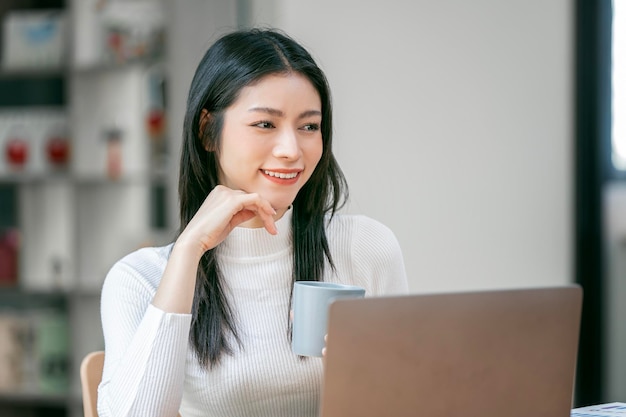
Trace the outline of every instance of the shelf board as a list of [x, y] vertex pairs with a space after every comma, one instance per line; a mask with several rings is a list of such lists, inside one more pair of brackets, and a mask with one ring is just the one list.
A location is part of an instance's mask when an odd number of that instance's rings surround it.
[[0, 287], [0, 312], [5, 311], [19, 311], [35, 309], [46, 309], [65, 310], [67, 306], [67, 295], [61, 292], [55, 291], [28, 291], [13, 287]]
[[71, 73], [75, 75], [95, 75], [106, 72], [117, 71], [121, 71], [139, 67], [146, 68], [155, 65], [163, 65], [164, 58], [159, 56], [160, 57], [146, 58], [140, 58], [118, 63], [104, 60], [103, 61], [82, 65], [73, 66], [70, 70]]
[[132, 60], [120, 63], [103, 61], [85, 65], [73, 66], [67, 66], [55, 68], [26, 68], [12, 68], [0, 67], [0, 80], [23, 79], [54, 78], [64, 78], [71, 75], [82, 75], [97, 74], [114, 71], [121, 71], [138, 67], [149, 67], [153, 65], [161, 65], [165, 60], [161, 57], [156, 58], [145, 58]]
[[13, 172], [9, 173], [0, 173], [0, 184], [14, 184], [18, 185], [27, 184], [43, 184], [66, 183], [80, 185], [101, 185], [134, 184], [163, 183], [168, 179], [165, 174], [144, 174], [123, 176], [118, 179], [111, 179], [105, 176], [93, 175], [76, 175], [71, 173], [65, 172], [37, 173], [26, 173]]
[[60, 183], [73, 181], [70, 174], [58, 172], [58, 173], [37, 174], [14, 172], [9, 173], [0, 173], [0, 184], [17, 184], [40, 183]]
[[24, 298], [33, 299], [31, 298], [47, 299], [53, 301], [57, 300], [58, 301], [72, 296], [91, 297], [99, 297], [101, 293], [101, 288], [92, 288], [81, 286], [76, 286], [75, 288], [59, 289], [30, 289], [19, 287], [6, 287], [0, 286], [0, 307], [3, 305], [2, 300], [8, 298], [16, 301], [20, 298]]
[[36, 390], [8, 390], [6, 391], [0, 391], [0, 403], [24, 404], [33, 405], [31, 404], [44, 405], [54, 405], [63, 406], [67, 405], [71, 398], [69, 391], [64, 393], [47, 393]]
[[67, 74], [67, 69], [63, 68], [0, 68], [0, 79], [27, 79], [50, 78], [64, 78]]
[[141, 174], [136, 175], [129, 175], [123, 176], [117, 179], [112, 179], [105, 176], [90, 175], [90, 176], [81, 175], [72, 177], [73, 182], [79, 185], [104, 185], [127, 184], [143, 184], [161, 182], [165, 180], [165, 176], [161, 175]]

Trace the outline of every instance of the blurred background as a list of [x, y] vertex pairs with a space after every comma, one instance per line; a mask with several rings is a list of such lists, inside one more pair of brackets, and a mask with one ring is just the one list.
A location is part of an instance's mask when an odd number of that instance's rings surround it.
[[624, 126], [626, 5], [624, 0], [443, 0], [439, 1], [299, 0], [0, 0], [0, 416], [82, 416], [78, 365], [88, 351], [103, 349], [99, 315], [99, 291], [108, 269], [121, 256], [141, 246], [171, 242], [177, 227], [177, 164], [187, 91], [196, 66], [208, 46], [221, 34], [242, 27], [267, 26], [283, 29], [310, 50], [326, 73], [333, 93], [336, 155], [351, 185], [351, 200], [345, 211], [366, 214], [387, 224], [396, 234], [403, 249], [411, 292], [432, 292], [581, 283], [585, 293], [575, 405], [626, 400], [626, 308], [621, 305], [626, 296], [626, 159]]

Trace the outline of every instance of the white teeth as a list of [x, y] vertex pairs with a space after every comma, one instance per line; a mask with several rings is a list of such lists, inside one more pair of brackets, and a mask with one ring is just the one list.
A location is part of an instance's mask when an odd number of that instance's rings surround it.
[[298, 174], [297, 172], [291, 173], [281, 173], [265, 170], [264, 169], [264, 173], [269, 176], [275, 177], [283, 179], [290, 179], [295, 178]]

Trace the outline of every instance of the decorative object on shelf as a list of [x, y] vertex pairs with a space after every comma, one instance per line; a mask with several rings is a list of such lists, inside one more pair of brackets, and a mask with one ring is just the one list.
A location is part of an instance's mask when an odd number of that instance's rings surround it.
[[100, 19], [103, 33], [105, 61], [123, 63], [139, 59], [152, 59], [160, 57], [164, 51], [165, 25], [164, 15], [161, 3], [154, 1], [146, 1], [130, 0], [123, 2], [102, 1], [99, 5], [100, 11]]
[[90, 68], [105, 64], [122, 64], [138, 60], [156, 60], [162, 56], [165, 48], [165, 15], [163, 2], [159, 0], [127, 0], [123, 1], [103, 0], [74, 0], [73, 8], [72, 23], [76, 32], [75, 41], [73, 45], [73, 62], [77, 68]]
[[168, 151], [166, 136], [167, 130], [167, 119], [165, 97], [166, 79], [163, 69], [159, 66], [153, 66], [146, 74], [146, 86], [144, 102], [146, 115], [145, 118], [145, 130], [150, 142], [151, 168], [153, 174], [165, 171], [167, 163]]
[[23, 170], [29, 160], [30, 146], [29, 142], [23, 135], [9, 137], [5, 142], [5, 158], [8, 167], [12, 170]]
[[60, 134], [52, 134], [47, 138], [46, 149], [47, 159], [50, 166], [54, 169], [66, 169], [70, 158], [70, 142], [66, 135]]
[[57, 309], [46, 308], [25, 311], [18, 309], [0, 312], [0, 392], [50, 393], [61, 394], [67, 393], [69, 389], [69, 324], [67, 314]]
[[63, 10], [35, 10], [31, 11], [19, 10], [6, 14], [3, 24], [2, 66], [7, 69], [57, 69], [63, 67], [67, 51], [66, 16]]
[[116, 180], [120, 178], [122, 174], [122, 140], [123, 132], [119, 127], [113, 126], [105, 131], [105, 138], [107, 145], [107, 175], [109, 179]]
[[21, 388], [24, 377], [22, 369], [24, 350], [22, 343], [23, 339], [22, 335], [25, 329], [24, 320], [15, 314], [0, 314], [0, 392], [13, 392]]
[[50, 314], [40, 317], [36, 324], [35, 345], [35, 354], [39, 365], [38, 370], [38, 387], [42, 392], [51, 393], [63, 393], [68, 391], [69, 385], [69, 325], [67, 317], [62, 314], [57, 313], [55, 314]]
[[0, 229], [0, 286], [5, 286], [12, 287], [16, 285], [18, 280], [18, 259], [19, 237], [19, 231], [15, 228], [8, 228], [4, 230]]
[[163, 108], [157, 107], [155, 106], [148, 111], [146, 118], [146, 129], [150, 138], [155, 141], [161, 139], [165, 131], [165, 113]]

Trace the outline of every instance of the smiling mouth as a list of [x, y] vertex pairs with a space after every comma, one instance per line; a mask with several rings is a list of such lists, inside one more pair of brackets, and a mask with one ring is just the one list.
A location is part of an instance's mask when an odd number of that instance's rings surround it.
[[283, 179], [292, 179], [298, 176], [300, 172], [293, 172], [287, 173], [271, 171], [267, 170], [263, 170], [263, 173], [268, 176]]

